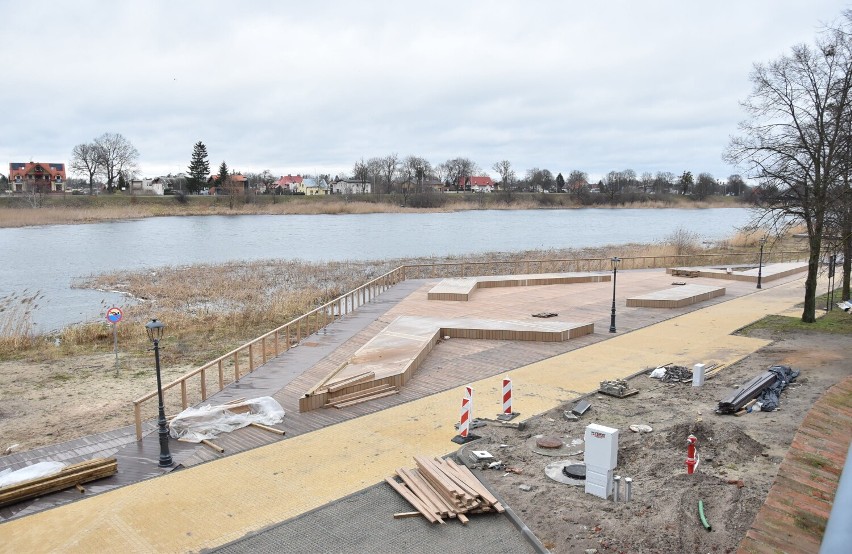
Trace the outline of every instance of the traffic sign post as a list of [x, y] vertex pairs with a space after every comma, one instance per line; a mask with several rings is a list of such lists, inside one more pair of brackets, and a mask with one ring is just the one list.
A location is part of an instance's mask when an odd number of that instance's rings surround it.
[[114, 342], [115, 366], [116, 376], [119, 372], [119, 363], [117, 343], [117, 323], [122, 320], [123, 314], [120, 308], [113, 306], [107, 310], [106, 316], [107, 320], [111, 323], [113, 328]]

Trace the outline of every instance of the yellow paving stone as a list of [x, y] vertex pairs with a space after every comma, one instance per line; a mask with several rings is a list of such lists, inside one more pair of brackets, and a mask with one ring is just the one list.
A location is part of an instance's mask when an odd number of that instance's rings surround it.
[[[0, 525], [0, 552], [183, 552], [218, 546], [377, 483], [399, 466], [411, 466], [413, 454], [444, 455], [457, 448], [450, 440], [456, 433], [453, 426], [459, 414], [463, 389], [457, 388], [263, 447], [122, 488]], [[769, 313], [783, 312], [801, 300], [801, 282], [794, 281], [658, 323], [593, 345], [511, 371], [518, 410], [527, 417], [550, 409], [582, 392], [593, 392], [602, 380], [628, 376], [642, 369], [668, 362], [690, 364], [702, 361], [735, 362], [768, 342], [729, 334]], [[474, 382], [474, 416], [493, 417], [498, 411], [502, 375]]]

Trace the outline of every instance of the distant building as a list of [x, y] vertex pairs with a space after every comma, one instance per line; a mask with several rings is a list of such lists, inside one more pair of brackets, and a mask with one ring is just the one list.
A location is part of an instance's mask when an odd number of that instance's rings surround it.
[[314, 195], [329, 195], [331, 190], [327, 182], [323, 179], [319, 180], [312, 178], [303, 178], [301, 183], [297, 187], [297, 192], [298, 192], [307, 196]]
[[458, 181], [458, 189], [460, 190], [476, 192], [493, 192], [494, 188], [494, 184], [490, 176], [471, 176], [469, 177], [460, 177]]
[[152, 179], [150, 178], [143, 178], [141, 179], [134, 179], [129, 182], [131, 194], [148, 195], [164, 195], [164, 182], [159, 178]]
[[66, 175], [65, 164], [61, 163], [46, 163], [40, 162], [14, 163], [9, 164], [9, 183], [13, 192], [36, 192], [40, 193], [55, 192], [65, 192]]
[[239, 193], [241, 188], [243, 193], [248, 193], [248, 180], [244, 175], [237, 173], [233, 173], [227, 176], [231, 190], [229, 191], [220, 186], [218, 182], [219, 178], [218, 174], [211, 175], [208, 179], [209, 194], [211, 195], [220, 194]]
[[299, 185], [302, 185], [303, 179], [300, 175], [294, 176], [288, 174], [287, 176], [282, 176], [270, 186], [270, 189], [273, 194], [289, 194], [297, 191]]
[[359, 194], [371, 194], [371, 183], [365, 180], [353, 179], [337, 179], [332, 184], [332, 194], [344, 194], [348, 195]]

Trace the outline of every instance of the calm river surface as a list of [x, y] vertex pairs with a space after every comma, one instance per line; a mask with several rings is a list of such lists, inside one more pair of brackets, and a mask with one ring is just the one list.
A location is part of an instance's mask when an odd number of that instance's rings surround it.
[[750, 212], [742, 207], [698, 210], [654, 209], [493, 210], [419, 214], [195, 216], [154, 218], [79, 225], [63, 225], [0, 229], [0, 306], [4, 297], [42, 293], [33, 317], [37, 331], [49, 331], [74, 322], [103, 318], [109, 305], [128, 306], [128, 300], [120, 295], [70, 288], [74, 280], [97, 273], [178, 265], [278, 258], [312, 260], [363, 260], [400, 257], [458, 255], [497, 251], [506, 252], [532, 249], [597, 246], [661, 241], [681, 226], [699, 234], [704, 241], [726, 238], [748, 222]]

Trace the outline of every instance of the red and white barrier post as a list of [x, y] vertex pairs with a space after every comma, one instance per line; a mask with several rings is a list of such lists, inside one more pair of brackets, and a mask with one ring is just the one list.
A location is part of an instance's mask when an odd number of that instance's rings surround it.
[[521, 414], [517, 412], [513, 412], [512, 402], [513, 404], [512, 395], [512, 381], [508, 375], [502, 379], [502, 412], [496, 417], [502, 421], [508, 421]]
[[690, 475], [694, 474], [695, 469], [698, 467], [700, 460], [697, 450], [697, 438], [693, 435], [689, 435], [687, 442], [687, 456], [686, 460], [687, 472]]
[[460, 434], [453, 438], [452, 441], [461, 444], [480, 438], [479, 436], [470, 433], [470, 425], [473, 419], [473, 390], [471, 386], [465, 386], [463, 399], [462, 399], [460, 419], [458, 427]]

